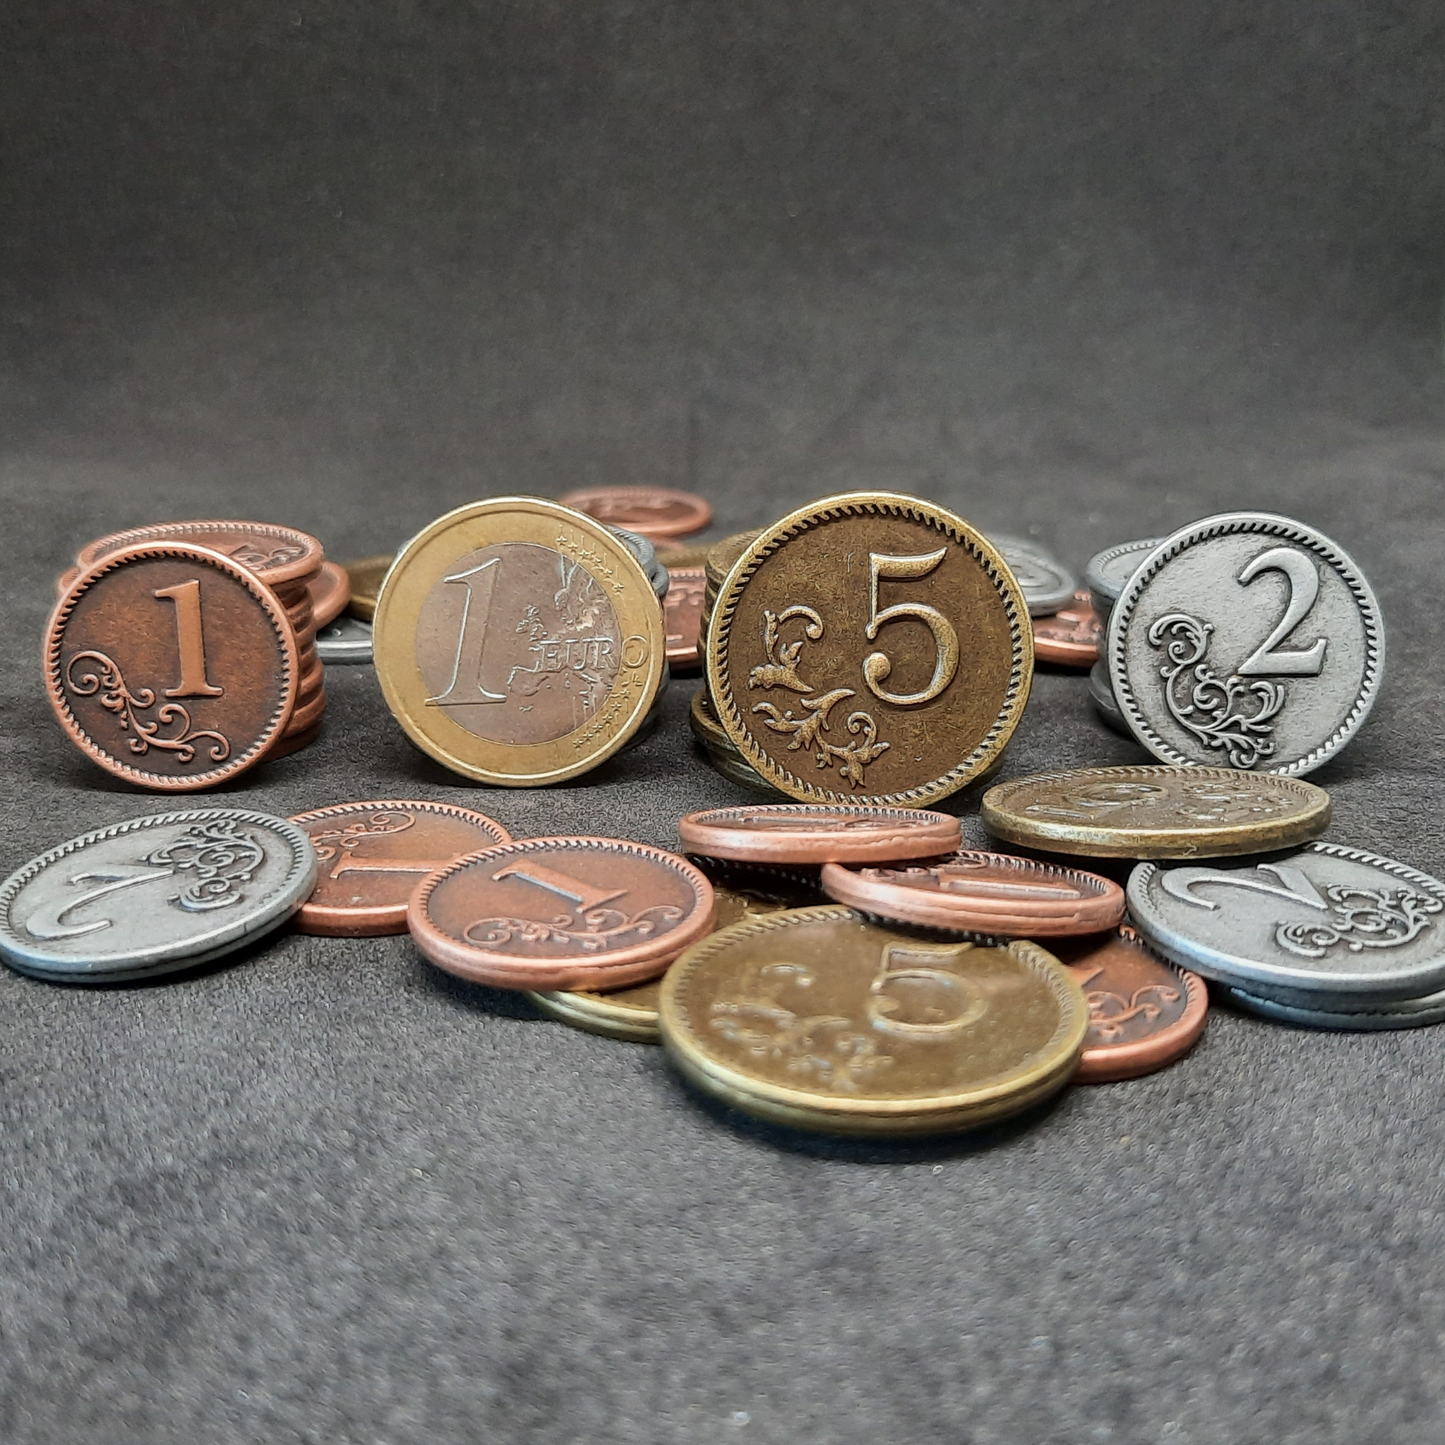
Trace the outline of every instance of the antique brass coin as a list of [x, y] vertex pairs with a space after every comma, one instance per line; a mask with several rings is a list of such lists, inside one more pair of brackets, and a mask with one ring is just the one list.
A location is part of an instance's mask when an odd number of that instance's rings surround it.
[[387, 703], [415, 744], [460, 774], [495, 784], [524, 787], [558, 782], [583, 774], [623, 748], [648, 718], [665, 674], [663, 615], [648, 577], [623, 540], [602, 524], [549, 500], [501, 497], [463, 507], [440, 518], [407, 544], [387, 574], [377, 605], [373, 640], [375, 664]]
[[664, 1043], [681, 1072], [697, 1087], [750, 1114], [795, 1127], [847, 1134], [904, 1135], [966, 1129], [1012, 1114], [1060, 1090], [1076, 1069], [1088, 1027], [1088, 1008], [1078, 984], [1054, 958], [1030, 942], [991, 946], [923, 938], [880, 927], [847, 907], [823, 906], [782, 912], [735, 925], [697, 944], [675, 962], [663, 981], [659, 1013]]
[[668, 569], [705, 568], [706, 556], [712, 544], [700, 543], [681, 547], [669, 546], [660, 547], [657, 552], [658, 561]]
[[1017, 778], [991, 788], [982, 799], [981, 821], [992, 835], [1024, 847], [1065, 854], [1102, 857], [1181, 859], [1253, 854], [1296, 846], [1319, 836], [1330, 825], [1331, 807], [1328, 793], [1312, 784], [1275, 775], [1243, 773], [1232, 769], [1146, 766], [1063, 770]]
[[824, 500], [789, 515], [758, 537], [733, 566], [713, 606], [706, 646], [708, 684], [718, 720], [749, 764], [782, 792], [801, 800], [926, 806], [968, 785], [997, 760], [1022, 715], [1033, 674], [1032, 633], [1025, 600], [1012, 574], [994, 547], [966, 522], [932, 503], [888, 493], [857, 493]]
[[717, 722], [704, 686], [694, 694], [689, 712], [689, 724], [695, 737], [703, 747], [712, 766], [731, 781], [750, 789], [772, 796], [777, 796], [777, 790], [760, 777], [742, 758], [735, 745]]
[[350, 597], [347, 608], [351, 615], [370, 622], [374, 617], [377, 600], [382, 582], [394, 558], [390, 553], [353, 560], [342, 564], [350, 582]]

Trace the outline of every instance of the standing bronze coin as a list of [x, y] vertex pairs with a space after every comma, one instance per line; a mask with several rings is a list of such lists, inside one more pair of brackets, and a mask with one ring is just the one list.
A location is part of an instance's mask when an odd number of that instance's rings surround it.
[[690, 492], [664, 487], [599, 486], [571, 491], [559, 499], [562, 504], [612, 526], [622, 527], [638, 533], [654, 542], [690, 535], [706, 528], [712, 520], [712, 509], [705, 499]]
[[885, 861], [931, 857], [957, 849], [962, 832], [958, 818], [934, 811], [846, 805], [756, 804], [694, 812], [680, 819], [679, 834], [685, 851], [717, 858], [765, 864], [808, 864]]
[[167, 791], [195, 790], [229, 779], [257, 762], [288, 725], [298, 692], [298, 666], [295, 636], [275, 595], [246, 567], [206, 547], [156, 541], [118, 549], [81, 574], [51, 614], [44, 650], [44, 667], [50, 702], [67, 734], [94, 762], [130, 782]]
[[1102, 623], [1087, 590], [1081, 589], [1075, 592], [1072, 602], [1054, 615], [1033, 618], [1034, 649], [1037, 661], [1063, 666], [1089, 668], [1098, 661], [1102, 634]]
[[714, 905], [712, 885], [698, 869], [680, 857], [640, 843], [603, 838], [559, 837], [516, 842], [463, 857], [427, 878], [411, 898], [407, 922], [420, 951], [435, 965], [467, 979], [496, 987], [532, 990], [618, 988], [659, 976], [675, 956], [709, 931]]
[[315, 847], [319, 863], [316, 887], [293, 920], [300, 932], [329, 936], [374, 936], [407, 932], [407, 903], [421, 880], [459, 856], [511, 841], [508, 831], [487, 815], [454, 805], [425, 801], [373, 801], [341, 804], [297, 815], [290, 820], [303, 828]]
[[350, 592], [347, 610], [351, 615], [365, 621], [373, 620], [382, 582], [394, 559], [394, 554], [384, 554], [355, 559], [342, 564], [349, 580]]
[[670, 586], [664, 601], [664, 614], [666, 629], [666, 654], [669, 665], [674, 672], [694, 671], [700, 664], [699, 652], [702, 610], [705, 585], [704, 568], [699, 566], [668, 568]]
[[760, 535], [730, 570], [711, 613], [707, 643], [708, 683], [719, 720], [749, 764], [784, 793], [804, 801], [927, 804], [950, 795], [980, 776], [996, 761], [1021, 718], [1033, 673], [1032, 633], [1025, 599], [997, 550], [966, 522], [941, 507], [899, 494], [860, 493], [831, 498], [795, 512]]

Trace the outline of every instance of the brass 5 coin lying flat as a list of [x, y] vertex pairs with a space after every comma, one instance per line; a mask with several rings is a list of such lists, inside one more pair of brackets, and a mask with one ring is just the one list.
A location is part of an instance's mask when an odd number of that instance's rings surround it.
[[623, 540], [601, 523], [545, 499], [499, 498], [463, 507], [437, 520], [405, 546], [385, 578], [374, 619], [374, 661], [386, 701], [411, 739], [434, 758], [461, 774], [495, 784], [530, 787], [580, 776], [617, 752], [639, 731], [655, 702], [665, 673], [663, 617], [650, 580]]
[[664, 978], [659, 1012], [664, 1043], [681, 1072], [698, 1088], [749, 1114], [794, 1127], [846, 1134], [904, 1135], [964, 1130], [1017, 1112], [1061, 1089], [1076, 1069], [1088, 1026], [1087, 1004], [1077, 983], [1055, 959], [1034, 944], [1019, 942], [1000, 947], [922, 939], [881, 927], [846, 907], [825, 906], [787, 911], [735, 925], [692, 947]]
[[768, 864], [819, 864], [829, 862], [868, 862], [930, 857], [953, 851], [959, 844], [962, 828], [957, 817], [932, 811], [847, 805], [786, 804], [757, 804], [687, 813], [679, 822], [679, 834], [685, 852], [738, 861]]
[[1032, 633], [1024, 595], [996, 548], [963, 520], [934, 504], [889, 493], [859, 493], [827, 499], [786, 516], [745, 550], [724, 581], [710, 618], [706, 649], [708, 685], [719, 721], [751, 767], [783, 792], [802, 801], [926, 805], [952, 794], [983, 774], [1001, 754], [1027, 702], [1033, 667]]
[[1292, 847], [1316, 838], [1330, 825], [1331, 805], [1327, 792], [1301, 780], [1215, 768], [1142, 767], [1072, 769], [1026, 776], [993, 786], [982, 799], [981, 820], [992, 836], [1032, 849], [1080, 856], [1175, 859], [1244, 855]]

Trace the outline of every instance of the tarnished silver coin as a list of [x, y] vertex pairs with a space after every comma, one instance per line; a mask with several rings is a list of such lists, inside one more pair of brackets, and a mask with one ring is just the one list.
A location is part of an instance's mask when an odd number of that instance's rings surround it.
[[1296, 1007], [1339, 1012], [1369, 1007], [1384, 999], [1418, 999], [1445, 988], [1445, 883], [1390, 859], [1334, 844], [1314, 843], [1294, 853], [1249, 866], [1161, 866], [1143, 862], [1132, 871], [1127, 890], [1129, 911], [1141, 933], [1169, 959], [1216, 981]]
[[1340, 749], [1362, 725], [1378, 694], [1385, 656], [1384, 628], [1375, 595], [1349, 556], [1327, 538], [1300, 523], [1269, 514], [1240, 512], [1211, 517], [1171, 535], [1138, 567], [1109, 620], [1106, 654], [1116, 702], [1135, 736], [1159, 760], [1177, 765], [1219, 765], [1298, 776], [1308, 773]]
[[1090, 669], [1089, 684], [1091, 700], [1101, 719], [1112, 729], [1133, 741], [1133, 734], [1115, 699], [1106, 661], [1101, 659]]
[[1372, 1031], [1421, 1027], [1445, 1022], [1445, 990], [1417, 999], [1383, 1000], [1359, 1009], [1324, 1009], [1287, 1003], [1232, 988], [1226, 991], [1229, 998], [1240, 1008], [1266, 1018], [1299, 1026], [1334, 1031]]
[[654, 544], [647, 538], [638, 533], [625, 528], [612, 526], [610, 530], [622, 540], [647, 574], [653, 589], [659, 600], [663, 599], [669, 590], [670, 574], [666, 566], [659, 562]]
[[212, 959], [256, 938], [286, 920], [313, 891], [317, 869], [316, 853], [304, 830], [287, 820], [247, 810], [211, 807], [140, 817], [77, 837], [31, 860], [0, 885], [0, 957], [15, 970], [52, 981], [106, 983], [156, 975]]
[[316, 631], [316, 646], [318, 655], [324, 664], [369, 664], [373, 662], [372, 639], [372, 624], [343, 613], [335, 621]]
[[1114, 604], [1122, 593], [1139, 564], [1160, 544], [1163, 538], [1149, 538], [1119, 544], [1099, 552], [1087, 564], [1085, 572], [1085, 585], [1089, 590], [1097, 613], [1106, 620]]
[[995, 536], [990, 538], [1004, 558], [1023, 592], [1031, 616], [1045, 616], [1054, 614], [1071, 601], [1078, 586], [1077, 579], [1042, 545], [1031, 540], [1009, 536]]

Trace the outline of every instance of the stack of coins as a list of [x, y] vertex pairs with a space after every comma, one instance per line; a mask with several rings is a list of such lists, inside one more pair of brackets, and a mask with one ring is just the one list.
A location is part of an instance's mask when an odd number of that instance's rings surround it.
[[693, 493], [672, 488], [651, 486], [598, 486], [569, 492], [559, 499], [562, 504], [616, 528], [625, 528], [644, 536], [654, 543], [667, 543], [703, 531], [712, 521], [712, 508], [705, 499]]

